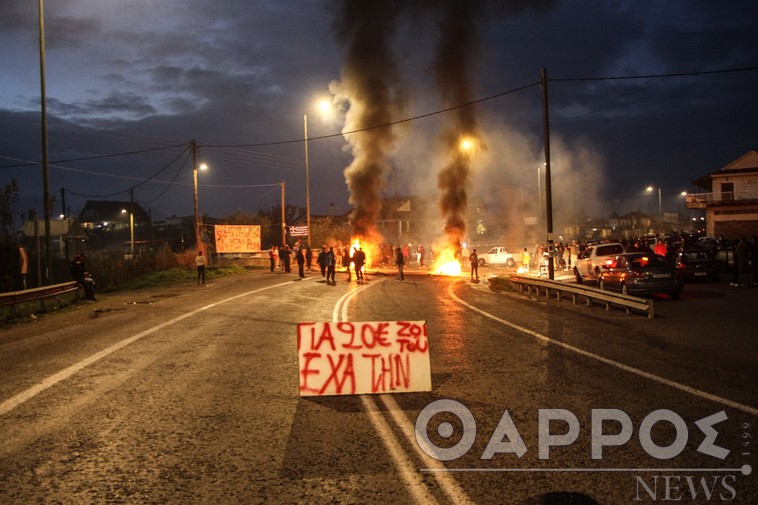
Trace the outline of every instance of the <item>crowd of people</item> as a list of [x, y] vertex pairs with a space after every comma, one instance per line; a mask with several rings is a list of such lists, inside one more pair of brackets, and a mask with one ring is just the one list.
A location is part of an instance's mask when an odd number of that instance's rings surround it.
[[[758, 287], [758, 236], [740, 237], [730, 241], [721, 236], [715, 239], [702, 239], [684, 234], [671, 236], [647, 236], [630, 238], [604, 239], [597, 242], [574, 240], [553, 242], [554, 251], [552, 257], [545, 243], [538, 243], [532, 251], [526, 248], [516, 254], [515, 262], [523, 273], [537, 272], [546, 274], [551, 257], [555, 271], [571, 271], [585, 255], [591, 246], [597, 243], [622, 243], [626, 252], [644, 252], [661, 256], [673, 262], [684, 248], [693, 247], [704, 249], [708, 254], [721, 260], [725, 272], [732, 272], [731, 287]], [[273, 246], [269, 249], [270, 270], [291, 273], [293, 260], [297, 264], [299, 278], [305, 277], [305, 273], [317, 268], [325, 282], [332, 284], [336, 282], [336, 273], [343, 271], [347, 276], [347, 281], [351, 281], [354, 273], [357, 282], [364, 283], [367, 258], [361, 247], [347, 246], [341, 243], [329, 246], [325, 244], [315, 251], [298, 240], [292, 248], [286, 244], [277, 247]], [[434, 249], [427, 250], [421, 243], [415, 247], [410, 242], [396, 245], [384, 243], [378, 246], [378, 258], [372, 258], [374, 266], [397, 269], [398, 280], [404, 280], [404, 268], [410, 264], [422, 269], [434, 263]], [[472, 280], [478, 281], [478, 255], [475, 248], [470, 252], [462, 247], [455, 255], [463, 268], [470, 268]], [[72, 268], [72, 276], [84, 286], [83, 267], [83, 258], [77, 257]], [[204, 258], [198, 256], [198, 283], [204, 283]], [[87, 291], [94, 299], [94, 285], [90, 283]]]
[[[278, 246], [272, 246], [268, 251], [270, 272], [291, 273], [293, 260], [298, 264], [298, 276], [304, 279], [305, 273], [317, 269], [325, 282], [331, 284], [336, 282], [336, 274], [343, 271], [347, 276], [347, 281], [352, 281], [353, 275], [358, 283], [363, 283], [365, 279], [365, 270], [367, 266], [367, 257], [361, 246], [356, 247], [343, 244], [339, 242], [335, 245], [324, 245], [320, 248], [312, 248], [302, 243], [298, 241], [291, 247], [286, 244]], [[373, 258], [374, 264], [379, 267], [397, 269], [398, 280], [404, 280], [404, 266], [414, 264], [420, 268], [428, 267], [430, 259], [427, 255], [427, 251], [422, 243], [414, 247], [411, 243], [394, 245], [385, 243], [378, 246], [378, 258]]]

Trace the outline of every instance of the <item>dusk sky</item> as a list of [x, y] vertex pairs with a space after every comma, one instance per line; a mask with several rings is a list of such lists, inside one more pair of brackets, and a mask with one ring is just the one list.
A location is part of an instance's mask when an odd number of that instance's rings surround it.
[[[87, 200], [128, 200], [131, 186], [136, 200], [156, 218], [193, 213], [192, 162], [187, 146], [196, 139], [198, 161], [210, 167], [199, 175], [200, 212], [214, 217], [271, 208], [281, 197], [279, 181], [286, 181], [286, 202], [305, 207], [304, 112], [308, 118], [312, 214], [344, 213], [351, 209], [344, 171], [354, 157], [347, 139], [340, 134], [349, 122], [351, 103], [345, 62], [348, 49], [346, 23], [372, 2], [305, 1], [297, 0], [129, 0], [58, 0], [45, 3], [46, 76], [51, 194], [57, 198], [54, 217], [60, 213], [61, 188], [66, 188], [66, 206], [77, 215]], [[469, 200], [492, 206], [491, 212], [512, 212], [510, 201], [537, 201], [538, 170], [544, 162], [540, 68], [548, 70], [554, 204], [558, 213], [575, 206], [590, 214], [657, 210], [657, 201], [644, 191], [649, 184], [662, 189], [664, 211], [684, 210], [682, 191], [694, 191], [691, 181], [719, 169], [758, 146], [758, 9], [754, 1], [666, 0], [593, 1], [565, 0], [469, 2], [474, 38], [460, 37], [473, 106], [485, 147], [475, 156], [468, 185]], [[388, 59], [364, 62], [391, 82], [391, 115], [393, 138], [388, 150], [390, 169], [380, 175], [385, 196], [437, 193], [437, 176], [446, 156], [440, 138], [451, 113], [451, 101], [432, 66], [440, 63], [445, 10], [461, 2], [372, 1], [387, 25]], [[42, 166], [40, 142], [40, 85], [37, 1], [0, 0], [0, 183], [16, 178], [23, 194], [16, 211], [42, 210]], [[327, 118], [314, 105], [324, 97], [336, 107]]]

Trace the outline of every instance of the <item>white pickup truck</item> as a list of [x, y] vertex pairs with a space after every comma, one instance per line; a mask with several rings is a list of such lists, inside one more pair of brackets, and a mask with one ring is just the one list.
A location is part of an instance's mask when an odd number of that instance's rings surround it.
[[517, 262], [517, 255], [508, 251], [506, 247], [493, 247], [486, 252], [478, 255], [478, 260], [480, 267], [488, 264], [497, 265], [505, 265], [509, 267], [515, 266]]

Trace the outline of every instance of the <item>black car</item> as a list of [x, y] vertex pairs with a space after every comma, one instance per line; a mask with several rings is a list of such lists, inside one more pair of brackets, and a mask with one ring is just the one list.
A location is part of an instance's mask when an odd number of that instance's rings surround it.
[[673, 299], [678, 298], [683, 288], [683, 280], [675, 266], [660, 256], [653, 254], [641, 252], [619, 254], [608, 264], [604, 265], [598, 281], [600, 289], [619, 291], [624, 294], [639, 295], [667, 294]]
[[676, 266], [685, 282], [697, 280], [706, 280], [718, 283], [721, 264], [710, 251], [703, 247], [688, 246], [678, 252], [674, 260]]

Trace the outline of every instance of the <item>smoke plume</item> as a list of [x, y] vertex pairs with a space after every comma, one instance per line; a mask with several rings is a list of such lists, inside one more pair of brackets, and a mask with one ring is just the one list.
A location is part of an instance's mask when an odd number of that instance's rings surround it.
[[[450, 159], [438, 175], [438, 186], [441, 191], [440, 207], [445, 223], [445, 233], [448, 244], [458, 250], [466, 234], [467, 193], [473, 152], [483, 148], [474, 106], [458, 107], [447, 116], [448, 120], [443, 132], [443, 142]], [[474, 100], [471, 70], [471, 63], [477, 49], [477, 33], [478, 3], [465, 0], [453, 0], [448, 3], [440, 21], [440, 35], [434, 60], [434, 72], [443, 107], [454, 107]]]
[[353, 209], [350, 222], [354, 236], [366, 238], [376, 243], [381, 242], [381, 236], [375, 224], [380, 215], [384, 178], [389, 166], [389, 157], [396, 139], [391, 127], [371, 128], [390, 123], [397, 118], [404, 101], [402, 96], [399, 78], [390, 44], [399, 11], [399, 4], [391, 1], [374, 2], [345, 0], [341, 6], [336, 26], [337, 38], [344, 45], [346, 52], [338, 93], [349, 105], [343, 132], [359, 131], [346, 136], [353, 154], [353, 161], [344, 171]]

